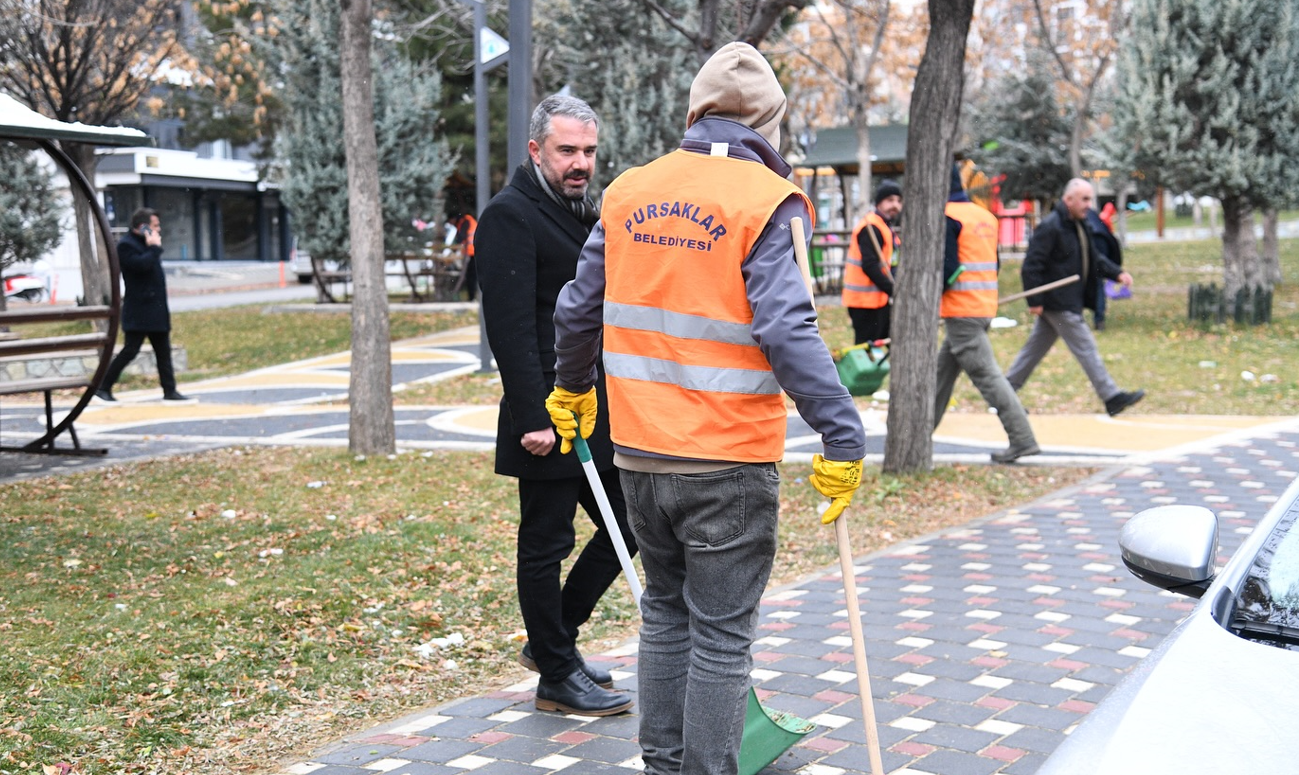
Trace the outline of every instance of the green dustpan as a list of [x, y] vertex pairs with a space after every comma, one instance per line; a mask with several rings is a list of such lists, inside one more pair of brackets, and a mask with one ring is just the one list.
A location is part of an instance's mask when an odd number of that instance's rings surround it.
[[767, 709], [760, 704], [755, 691], [751, 688], [748, 694], [744, 731], [739, 756], [739, 775], [755, 775], [816, 727], [814, 723], [787, 713]]
[[[759, 702], [755, 691], [751, 687], [748, 694], [744, 729], [739, 758], [739, 775], [755, 775], [816, 727], [814, 723], [786, 713], [766, 709]], [[573, 440], [574, 448], [600, 509], [602, 518], [612, 540], [622, 568], [632, 591], [638, 611], [642, 589], [609, 503], [587, 444], [579, 433]]]

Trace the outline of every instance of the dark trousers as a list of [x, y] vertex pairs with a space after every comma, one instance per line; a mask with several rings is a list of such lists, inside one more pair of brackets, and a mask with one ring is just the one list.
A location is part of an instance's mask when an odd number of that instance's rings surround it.
[[890, 337], [890, 322], [891, 306], [886, 304], [883, 308], [872, 309], [849, 307], [848, 311], [854, 330], [854, 344], [861, 344]]
[[159, 380], [165, 394], [175, 392], [176, 384], [171, 357], [169, 331], [142, 332], [138, 331], [124, 331], [124, 345], [122, 350], [115, 356], [110, 365], [100, 389], [111, 390], [125, 368], [138, 354], [145, 339], [149, 341], [154, 352]]
[[[519, 479], [521, 519], [518, 534], [517, 563], [517, 583], [520, 608], [534, 659], [543, 681], [560, 682], [581, 666], [575, 644], [580, 627], [588, 620], [600, 598], [622, 570], [591, 488], [584, 477], [549, 480]], [[601, 480], [624, 540], [632, 556], [637, 551], [634, 536], [627, 522], [626, 506], [617, 469], [601, 472]], [[574, 520], [579, 503], [598, 529], [590, 541], [585, 545], [561, 586], [561, 565], [575, 548]]]

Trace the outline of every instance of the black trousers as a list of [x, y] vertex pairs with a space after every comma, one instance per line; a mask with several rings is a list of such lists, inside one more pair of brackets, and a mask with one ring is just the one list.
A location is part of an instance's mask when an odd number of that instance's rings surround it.
[[154, 351], [159, 379], [165, 394], [175, 392], [176, 384], [171, 357], [169, 331], [142, 332], [138, 331], [124, 331], [124, 345], [122, 350], [113, 358], [100, 389], [110, 390], [126, 367], [138, 354], [145, 339], [149, 341]]
[[885, 305], [884, 307], [872, 309], [849, 307], [848, 311], [854, 330], [854, 344], [861, 344], [866, 342], [889, 338], [890, 334], [890, 327], [891, 305]]
[[[560, 682], [581, 666], [575, 644], [580, 628], [589, 618], [599, 600], [622, 570], [591, 488], [584, 477], [549, 480], [519, 479], [521, 518], [518, 534], [517, 581], [519, 602], [534, 660], [544, 681]], [[636, 551], [634, 536], [627, 523], [626, 504], [621, 487], [619, 473], [616, 468], [601, 473], [601, 479], [625, 543], [633, 557]], [[561, 566], [576, 546], [574, 522], [579, 503], [598, 529], [586, 544], [561, 585]]]

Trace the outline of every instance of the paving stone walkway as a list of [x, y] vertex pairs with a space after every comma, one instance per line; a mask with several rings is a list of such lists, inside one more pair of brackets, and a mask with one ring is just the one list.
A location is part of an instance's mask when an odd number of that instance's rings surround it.
[[[1174, 628], [1195, 602], [1145, 585], [1126, 572], [1118, 555], [1117, 536], [1127, 518], [1144, 508], [1175, 503], [1206, 506], [1220, 516], [1220, 563], [1229, 556], [1299, 471], [1299, 424], [1292, 424], [1143, 465], [1115, 467], [1077, 487], [1066, 489], [1036, 502], [859, 559], [854, 566], [863, 612], [870, 675], [886, 772], [904, 775], [1029, 775], [1108, 691]], [[640, 769], [636, 712], [599, 720], [534, 711], [533, 680], [412, 716], [319, 750], [307, 761], [283, 766], [281, 773], [324, 775], [545, 775], [626, 775]], [[808, 775], [855, 775], [869, 768], [840, 575], [831, 571], [770, 592], [763, 601], [753, 680], [764, 705], [813, 720], [819, 727], [763, 772]], [[635, 644], [587, 658], [614, 671], [617, 687], [634, 695], [636, 687]]]

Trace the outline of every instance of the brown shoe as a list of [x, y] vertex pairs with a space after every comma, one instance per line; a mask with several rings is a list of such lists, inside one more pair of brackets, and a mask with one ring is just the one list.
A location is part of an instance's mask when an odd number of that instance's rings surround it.
[[596, 717], [613, 715], [628, 711], [634, 703], [627, 695], [608, 691], [594, 684], [581, 669], [573, 671], [565, 680], [552, 684], [543, 679], [536, 690], [535, 707], [541, 711], [559, 711], [571, 714]]

